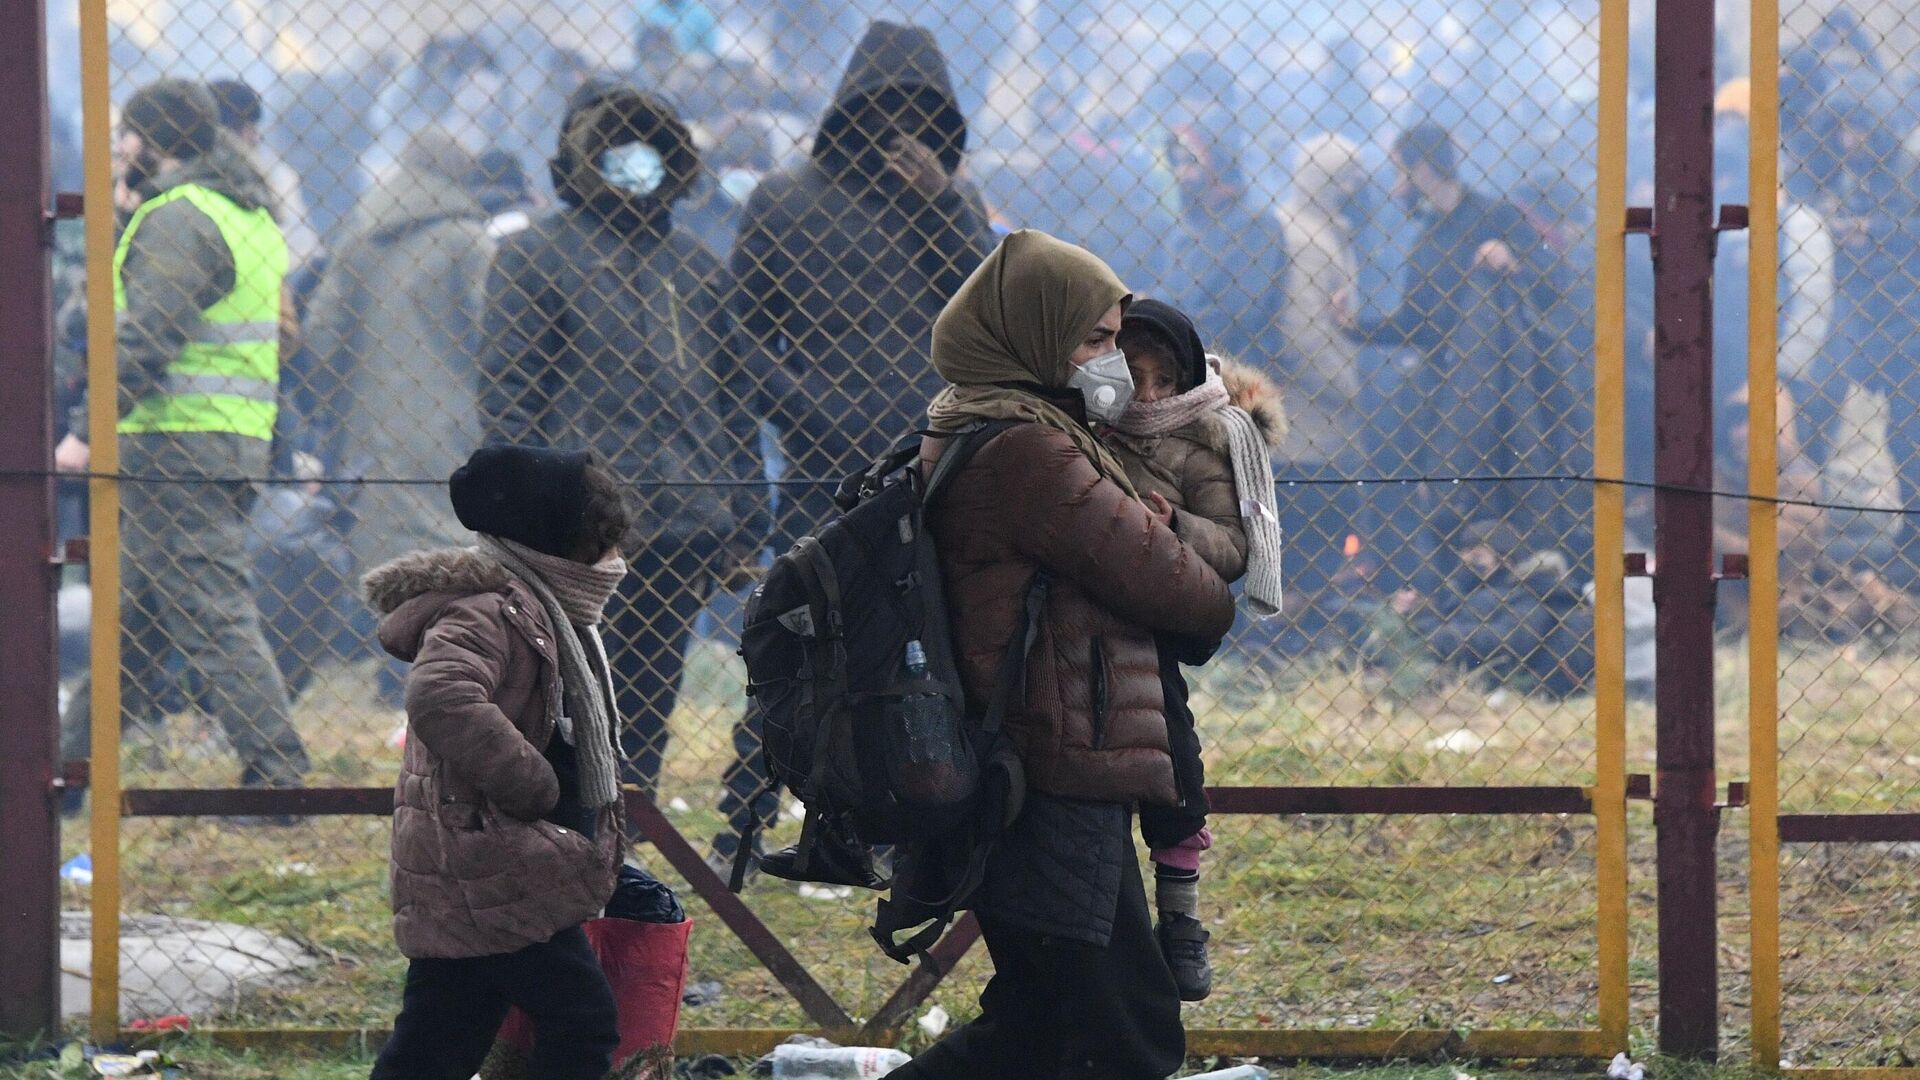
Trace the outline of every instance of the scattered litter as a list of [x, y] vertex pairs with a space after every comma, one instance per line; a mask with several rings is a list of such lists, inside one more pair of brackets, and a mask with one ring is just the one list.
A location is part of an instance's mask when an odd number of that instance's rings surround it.
[[798, 894], [802, 899], [832, 901], [846, 900], [853, 896], [854, 891], [851, 886], [820, 885], [812, 883], [803, 883], [798, 886]]
[[738, 1071], [732, 1061], [720, 1054], [710, 1054], [697, 1059], [682, 1067], [683, 1074], [690, 1080], [717, 1080], [736, 1075]]
[[1492, 980], [1493, 984], [1498, 985], [1504, 985], [1512, 982], [1515, 978], [1514, 974], [1510, 972], [1506, 972], [1495, 976]]
[[1609, 1080], [1646, 1080], [1647, 1072], [1644, 1065], [1632, 1062], [1627, 1054], [1623, 1052], [1616, 1055], [1608, 1067], [1606, 1074]]
[[90, 1063], [94, 1073], [101, 1077], [128, 1077], [144, 1074], [150, 1075], [153, 1071], [138, 1057], [133, 1055], [113, 1054], [97, 1054], [92, 1058]]
[[691, 984], [684, 989], [682, 999], [684, 1005], [691, 1008], [699, 1008], [717, 1001], [723, 996], [724, 988], [722, 983], [710, 980]]
[[1452, 1080], [1478, 1080], [1478, 1078], [1457, 1069], [1452, 1070]]
[[1192, 1076], [1187, 1080], [1270, 1080], [1268, 1071], [1256, 1065], [1248, 1064]]
[[173, 1014], [150, 1019], [146, 1018], [136, 1019], [128, 1023], [128, 1029], [133, 1032], [163, 1033], [172, 1032], [186, 1032], [191, 1030], [191, 1018], [184, 1014]]
[[668, 812], [679, 814], [689, 812], [691, 808], [689, 803], [682, 797], [676, 796], [669, 801], [667, 808]]
[[935, 1005], [918, 1019], [918, 1026], [932, 1038], [937, 1038], [945, 1032], [950, 1023], [950, 1016], [941, 1006]]
[[305, 862], [289, 862], [276, 865], [272, 871], [273, 876], [280, 878], [297, 877], [312, 877], [316, 875], [316, 869], [312, 864]]
[[93, 883], [93, 867], [89, 853], [82, 853], [65, 862], [60, 868], [58, 874], [60, 880], [76, 885], [89, 886]]
[[909, 1063], [911, 1057], [898, 1050], [874, 1047], [821, 1047], [784, 1044], [775, 1049], [768, 1059], [771, 1075], [777, 1080], [876, 1080]]
[[1457, 753], [1471, 753], [1483, 749], [1487, 742], [1485, 738], [1469, 729], [1463, 728], [1429, 740], [1425, 745], [1429, 751], [1441, 751]]

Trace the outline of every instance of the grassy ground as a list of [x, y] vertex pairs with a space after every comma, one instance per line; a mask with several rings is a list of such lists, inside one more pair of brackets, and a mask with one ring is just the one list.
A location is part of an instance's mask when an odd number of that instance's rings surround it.
[[[1216, 817], [1217, 847], [1202, 890], [1215, 935], [1216, 995], [1187, 1013], [1193, 1027], [1593, 1027], [1597, 1014], [1593, 825], [1581, 818], [1294, 818]], [[1327, 658], [1266, 669], [1229, 658], [1213, 667], [1195, 693], [1215, 784], [1584, 784], [1593, 782], [1592, 700], [1549, 702], [1416, 670], [1390, 680]], [[392, 1017], [402, 965], [387, 937], [384, 819], [329, 819], [264, 830], [189, 819], [127, 820], [123, 836], [127, 911], [162, 911], [253, 925], [298, 938], [324, 959], [307, 979], [244, 997], [200, 1022], [225, 1026], [385, 1026]], [[1920, 1054], [1914, 979], [1900, 971], [1920, 940], [1910, 850], [1888, 846], [1789, 849], [1784, 884], [1788, 1056], [1798, 1064], [1887, 1064]], [[1920, 689], [1906, 654], [1820, 647], [1783, 656], [1783, 789], [1787, 809], [1846, 811], [1909, 807], [1920, 768]], [[905, 974], [865, 938], [871, 899], [807, 900], [772, 882], [751, 886], [748, 901], [853, 1015], [869, 1014]], [[663, 793], [672, 820], [699, 846], [721, 825], [714, 810], [739, 683], [728, 652], [713, 646], [695, 657]], [[316, 783], [387, 784], [398, 757], [385, 743], [397, 719], [369, 702], [365, 671], [341, 670], [303, 697], [298, 720], [316, 752]], [[719, 1000], [684, 1013], [684, 1027], [803, 1026], [804, 1017], [777, 983], [696, 900], [691, 979], [721, 984]], [[1747, 1021], [1746, 820], [1728, 815], [1722, 862], [1723, 1030], [1729, 1055], [1743, 1056]], [[1653, 850], [1650, 814], [1639, 804], [1630, 813], [1634, 1029], [1653, 1029]], [[216, 742], [179, 717], [163, 760], [130, 768], [128, 785], [227, 784], [231, 767]], [[1720, 651], [1722, 777], [1746, 777], [1744, 651], [1729, 645]], [[964, 1020], [988, 969], [973, 957], [930, 1000]], [[1651, 705], [1629, 708], [1629, 772], [1653, 772]], [[331, 1071], [252, 1074], [235, 1058], [231, 1075], [331, 1076]], [[776, 844], [798, 830], [785, 820]]]
[[[360, 1080], [366, 1076], [372, 1061], [364, 1056], [349, 1055], [323, 1058], [304, 1054], [239, 1053], [218, 1049], [201, 1042], [188, 1041], [171, 1048], [172, 1056], [187, 1068], [193, 1080]], [[1514, 1072], [1477, 1063], [1405, 1063], [1363, 1068], [1342, 1068], [1320, 1065], [1286, 1065], [1268, 1062], [1275, 1080], [1494, 1080], [1508, 1076], [1520, 1080], [1592, 1080], [1597, 1070], [1565, 1071], [1536, 1067]], [[1651, 1073], [1661, 1080], [1753, 1080], [1754, 1073], [1740, 1066], [1709, 1067], [1655, 1059], [1646, 1063]], [[0, 1080], [48, 1080], [46, 1062], [0, 1065]], [[1191, 1062], [1191, 1072], [1229, 1065], [1228, 1061]], [[742, 1075], [746, 1075], [746, 1060], [739, 1061]]]

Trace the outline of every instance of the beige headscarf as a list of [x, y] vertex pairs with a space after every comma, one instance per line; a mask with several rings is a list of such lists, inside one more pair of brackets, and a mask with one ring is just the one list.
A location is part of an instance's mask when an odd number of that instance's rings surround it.
[[1065, 388], [1073, 371], [1069, 357], [1112, 305], [1130, 299], [1127, 288], [1104, 262], [1086, 250], [1035, 230], [1021, 230], [1008, 235], [963, 284], [935, 322], [931, 354], [936, 371], [951, 384], [935, 398], [927, 411], [934, 431], [956, 431], [978, 420], [1012, 420], [1044, 424], [1064, 432], [1104, 476], [1138, 497], [1123, 468], [1087, 426], [1053, 404], [1015, 384], [1035, 384], [1048, 388]]

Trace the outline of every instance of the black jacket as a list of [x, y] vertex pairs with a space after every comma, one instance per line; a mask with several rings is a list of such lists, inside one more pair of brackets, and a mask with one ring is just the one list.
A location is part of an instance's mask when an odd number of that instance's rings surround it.
[[[762, 462], [751, 392], [733, 359], [723, 268], [703, 244], [673, 225], [665, 205], [642, 203], [605, 191], [590, 165], [604, 149], [584, 123], [569, 129], [587, 141], [575, 147], [567, 199], [576, 204], [503, 241], [489, 276], [481, 354], [481, 408], [486, 441], [595, 450], [629, 484], [637, 514], [630, 544], [724, 546], [744, 558], [757, 551], [765, 534]], [[648, 126], [636, 121], [630, 128], [659, 131], [665, 140], [685, 137], [678, 124]], [[633, 109], [651, 108], [650, 100], [633, 94]], [[738, 487], [677, 486], [742, 481]]]
[[[992, 247], [993, 237], [977, 194], [959, 183], [929, 204], [884, 169], [884, 141], [902, 130], [933, 148], [950, 174], [960, 166], [967, 136], [944, 61], [930, 34], [917, 28], [875, 23], [856, 51], [808, 161], [765, 177], [746, 206], [730, 265], [736, 286], [739, 356], [764, 394], [769, 417], [781, 431], [796, 479], [838, 479], [924, 423], [924, 407], [942, 384], [930, 363], [931, 328], [943, 306]], [[821, 490], [793, 490], [815, 518], [828, 509]], [[905, 112], [910, 123], [887, 128], [879, 119], [890, 112]]]

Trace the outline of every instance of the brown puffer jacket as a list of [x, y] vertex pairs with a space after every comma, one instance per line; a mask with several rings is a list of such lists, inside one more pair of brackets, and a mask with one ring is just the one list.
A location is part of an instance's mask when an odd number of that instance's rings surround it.
[[[1034, 790], [1058, 796], [1108, 802], [1177, 803], [1154, 634], [1159, 631], [1216, 641], [1231, 627], [1234, 606], [1226, 586], [1193, 550], [1153, 522], [1144, 506], [1099, 474], [1065, 434], [1042, 424], [1020, 424], [990, 439], [948, 483], [929, 513], [950, 595], [956, 649], [967, 694], [983, 702], [990, 694], [1006, 651], [1023, 631], [1021, 610], [1034, 575], [1045, 569], [1053, 581], [1038, 640], [1028, 658], [1026, 698], [1004, 720]], [[932, 438], [923, 443], [922, 468], [931, 468], [946, 444]]]
[[400, 952], [411, 958], [463, 958], [513, 952], [597, 915], [611, 895], [622, 846], [615, 807], [602, 812], [595, 840], [545, 820], [560, 796], [557, 776], [542, 752], [554, 732], [549, 702], [562, 692], [553, 629], [533, 593], [498, 561], [474, 549], [453, 549], [410, 554], [372, 571], [363, 582], [368, 601], [381, 616], [379, 638], [386, 651], [414, 666], [407, 683], [408, 740], [396, 792], [390, 867], [395, 936]]

